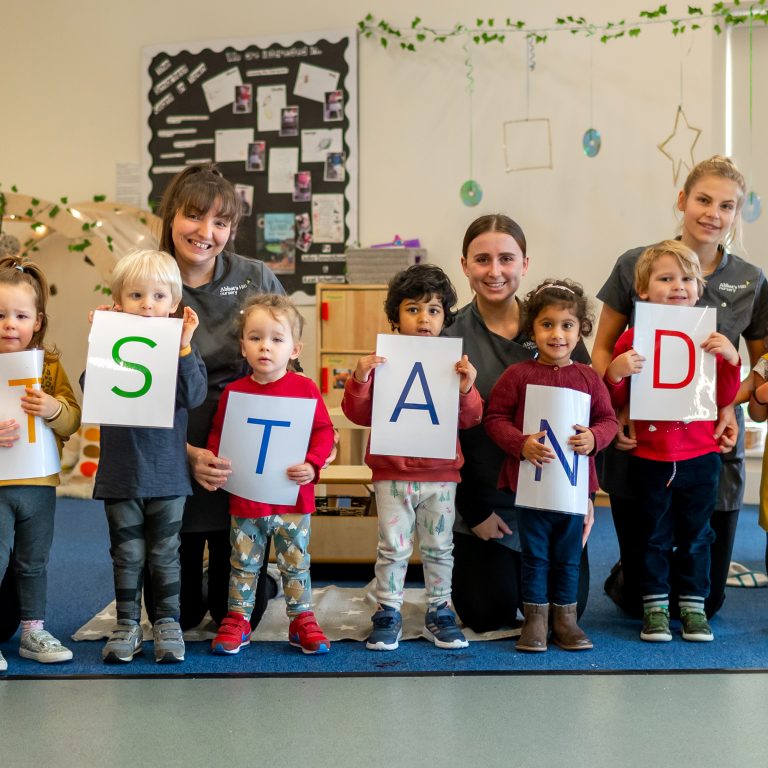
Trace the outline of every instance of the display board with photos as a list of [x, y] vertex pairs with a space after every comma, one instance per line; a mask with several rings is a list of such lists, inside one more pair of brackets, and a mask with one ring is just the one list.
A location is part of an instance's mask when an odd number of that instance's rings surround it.
[[264, 261], [278, 275], [288, 294], [304, 293], [312, 297], [317, 282], [344, 283], [344, 253], [346, 245], [357, 241], [358, 150], [357, 143], [357, 42], [354, 30], [337, 30], [288, 36], [159, 45], [143, 49], [142, 75], [144, 92], [142, 182], [142, 198], [156, 206], [172, 176], [190, 164], [214, 161], [235, 187], [246, 211], [237, 233], [235, 250], [242, 255]]

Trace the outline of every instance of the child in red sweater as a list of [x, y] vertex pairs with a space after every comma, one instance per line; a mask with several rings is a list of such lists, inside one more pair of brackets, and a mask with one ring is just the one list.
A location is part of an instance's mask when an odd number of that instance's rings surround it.
[[[371, 455], [367, 447], [365, 461], [372, 470], [377, 504], [379, 537], [375, 570], [377, 609], [372, 618], [373, 628], [365, 646], [371, 650], [395, 650], [402, 635], [401, 609], [405, 576], [417, 527], [428, 604], [423, 635], [438, 647], [450, 649], [467, 647], [468, 643], [456, 622], [456, 616], [450, 606], [453, 559], [453, 525], [455, 514], [455, 493], [463, 458], [457, 438], [455, 459], [412, 458], [399, 456]], [[395, 275], [389, 286], [384, 308], [393, 330], [405, 335], [439, 336], [444, 326], [453, 322], [452, 309], [458, 300], [448, 277], [438, 266], [415, 265]], [[349, 419], [357, 424], [370, 427], [375, 369], [387, 360], [374, 354], [361, 357], [353, 374], [346, 383], [341, 409]], [[474, 384], [476, 372], [465, 354], [456, 365], [460, 391], [459, 429], [478, 425], [482, 417], [482, 400]]]
[[[720, 466], [720, 450], [714, 436], [714, 423], [710, 421], [635, 421], [634, 426], [637, 444], [630, 458], [631, 495], [643, 530], [643, 571], [641, 581], [644, 615], [640, 639], [652, 642], [666, 642], [672, 639], [669, 624], [669, 576], [671, 558], [676, 560], [680, 594], [679, 603], [683, 638], [690, 641], [711, 641], [714, 636], [705, 616], [704, 602], [709, 592], [710, 547], [714, 537], [709, 521], [715, 506]], [[645, 249], [635, 267], [635, 288], [639, 299], [653, 303], [693, 307], [703, 292], [704, 280], [697, 255], [680, 241], [668, 240]], [[629, 400], [629, 377], [641, 370], [645, 359], [633, 349], [633, 329], [629, 329], [619, 339], [604, 377], [616, 409], [625, 406]], [[717, 358], [717, 406], [723, 407], [733, 403], [740, 385], [740, 359], [734, 345], [721, 333], [713, 332], [702, 344], [703, 349]]]

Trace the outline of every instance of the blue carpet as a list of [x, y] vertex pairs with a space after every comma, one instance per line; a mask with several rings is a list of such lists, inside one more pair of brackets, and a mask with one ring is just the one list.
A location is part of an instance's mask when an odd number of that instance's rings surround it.
[[[423, 640], [406, 641], [393, 653], [368, 652], [362, 643], [348, 641], [334, 643], [330, 654], [309, 657], [285, 643], [256, 642], [233, 657], [211, 656], [206, 642], [188, 643], [186, 662], [174, 665], [155, 665], [151, 645], [132, 664], [104, 666], [100, 657], [102, 642], [68, 642], [76, 658], [67, 664], [43, 665], [18, 657], [16, 637], [0, 646], [10, 666], [6, 678], [102, 676], [335, 675], [435, 675], [550, 672], [575, 673], [759, 670], [768, 669], [768, 589], [728, 589], [726, 604], [711, 623], [716, 637], [713, 643], [686, 643], [677, 634], [672, 643], [652, 644], [639, 641], [639, 622], [625, 617], [603, 593], [602, 583], [617, 555], [617, 547], [609, 511], [599, 507], [590, 545], [592, 582], [590, 600], [581, 624], [596, 645], [593, 651], [572, 654], [553, 647], [545, 654], [515, 653], [512, 641], [473, 642], [466, 650], [444, 651]], [[47, 627], [64, 641], [113, 598], [107, 527], [101, 503], [59, 498], [56, 533], [49, 571], [49, 602]], [[758, 528], [756, 508], [744, 507], [739, 522], [733, 559], [751, 568], [764, 569], [765, 533]]]

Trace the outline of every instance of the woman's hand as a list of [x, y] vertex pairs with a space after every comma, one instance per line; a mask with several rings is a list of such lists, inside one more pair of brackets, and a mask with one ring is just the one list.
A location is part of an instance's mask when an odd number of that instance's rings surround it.
[[726, 453], [732, 450], [735, 446], [737, 442], [739, 430], [735, 412], [735, 406], [732, 404], [719, 409], [718, 414], [718, 420], [715, 427], [714, 435], [721, 453]]
[[180, 349], [186, 348], [190, 343], [195, 330], [199, 325], [199, 320], [197, 315], [191, 307], [185, 306], [183, 311], [182, 326], [182, 331], [180, 341]]
[[617, 416], [619, 427], [614, 443], [617, 450], [626, 451], [630, 451], [635, 449], [637, 445], [634, 423], [629, 417], [629, 405], [627, 404], [617, 412]]
[[334, 440], [331, 452], [323, 465], [321, 469], [326, 469], [335, 459], [337, 455], [338, 449], [338, 445], [340, 441], [340, 432], [335, 426], [333, 429], [333, 436]]
[[513, 532], [500, 516], [493, 511], [490, 516], [481, 523], [471, 528], [474, 534], [479, 538], [485, 541], [503, 538], [504, 535], [511, 535]]
[[89, 324], [92, 324], [95, 311], [113, 311], [111, 310], [119, 311], [115, 307], [108, 305], [104, 304], [99, 306], [94, 310], [90, 310], [88, 314], [88, 320]]
[[460, 392], [463, 394], [467, 394], [471, 389], [477, 377], [477, 372], [474, 366], [470, 363], [467, 355], [464, 355], [460, 361], [456, 363], [455, 369], [460, 377]]
[[0, 422], [0, 447], [5, 448], [11, 448], [15, 442], [19, 440], [19, 433], [20, 425], [13, 419]]
[[380, 365], [386, 362], [386, 358], [372, 354], [360, 358], [353, 375], [356, 381], [363, 383], [367, 382], [371, 371]]
[[524, 443], [521, 452], [522, 456], [540, 469], [546, 463], [551, 462], [555, 457], [554, 452], [543, 443], [538, 440], [546, 435], [546, 430], [530, 435]]
[[568, 439], [568, 444], [576, 454], [583, 455], [588, 455], [592, 453], [595, 447], [595, 442], [594, 435], [588, 427], [577, 424], [573, 426], [577, 433]]
[[27, 414], [45, 419], [51, 419], [62, 409], [62, 403], [42, 390], [33, 388], [29, 386], [25, 388], [25, 395], [21, 397], [21, 408]]
[[297, 483], [297, 485], [305, 485], [312, 482], [315, 477], [315, 469], [310, 463], [307, 462], [292, 466], [287, 469], [287, 475], [289, 479]]
[[191, 472], [195, 480], [205, 489], [209, 491], [214, 491], [224, 486], [231, 473], [231, 462], [227, 459], [215, 456], [212, 452], [204, 448], [192, 446], [187, 444], [187, 457]]

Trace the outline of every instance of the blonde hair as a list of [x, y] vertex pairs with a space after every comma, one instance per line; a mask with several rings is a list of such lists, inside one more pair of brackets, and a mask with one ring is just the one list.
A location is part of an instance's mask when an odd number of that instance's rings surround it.
[[696, 279], [699, 298], [702, 295], [705, 283], [698, 256], [694, 251], [680, 241], [676, 240], [664, 240], [645, 249], [637, 261], [635, 269], [635, 290], [638, 295], [647, 292], [653, 267], [657, 260], [664, 255], [670, 255], [675, 258], [683, 273]]
[[735, 183], [739, 189], [739, 194], [736, 203], [736, 213], [731, 228], [721, 241], [722, 246], [728, 251], [733, 245], [743, 252], [741, 210], [747, 190], [744, 177], [732, 160], [724, 156], [716, 155], [698, 163], [689, 173], [683, 187], [683, 192], [687, 200], [694, 186], [703, 178], [709, 176], [726, 179]]
[[123, 289], [126, 284], [156, 281], [169, 287], [173, 303], [178, 305], [182, 297], [182, 278], [176, 261], [169, 253], [157, 250], [133, 250], [121, 258], [114, 267], [110, 279], [110, 286], [114, 301], [119, 303]]
[[240, 312], [238, 324], [238, 336], [242, 338], [246, 322], [250, 314], [254, 311], [260, 309], [268, 312], [274, 319], [286, 321], [295, 343], [301, 340], [304, 324], [304, 319], [294, 304], [288, 297], [278, 294], [265, 293], [255, 295], [246, 301]]

